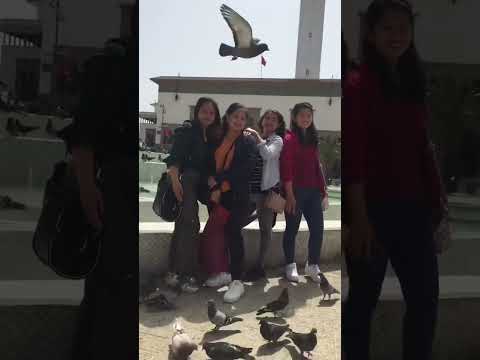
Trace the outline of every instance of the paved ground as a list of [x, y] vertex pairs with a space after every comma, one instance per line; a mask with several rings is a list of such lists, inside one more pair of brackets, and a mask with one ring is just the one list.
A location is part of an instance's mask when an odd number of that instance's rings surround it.
[[[177, 316], [187, 332], [197, 344], [206, 341], [226, 341], [240, 345], [254, 348], [251, 355], [257, 359], [301, 359], [298, 350], [288, 339], [280, 346], [265, 345], [266, 341], [260, 335], [258, 322], [255, 311], [265, 304], [277, 298], [282, 287], [288, 286], [290, 290], [290, 307], [285, 318], [276, 320], [280, 322], [287, 321], [293, 330], [299, 332], [309, 332], [313, 326], [318, 330], [318, 344], [313, 353], [313, 359], [332, 360], [340, 360], [340, 301], [326, 301], [320, 306], [321, 291], [316, 284], [301, 278], [301, 282], [297, 285], [290, 284], [280, 277], [279, 271], [272, 271], [267, 282], [246, 285], [246, 294], [238, 303], [231, 305], [223, 303], [222, 294], [213, 289], [202, 288], [199, 293], [191, 295], [181, 295], [175, 299], [177, 310], [168, 312], [149, 312], [141, 305], [139, 312], [140, 325], [139, 332], [140, 360], [162, 360], [168, 358], [168, 345], [171, 341], [172, 331], [172, 323]], [[214, 298], [220, 309], [231, 314], [244, 318], [243, 322], [234, 324], [215, 334], [210, 333], [212, 326], [207, 317], [206, 303], [209, 298]], [[340, 288], [341, 275], [337, 265], [323, 268], [327, 277], [335, 287]], [[197, 351], [192, 354], [191, 359], [206, 359], [206, 354], [202, 351]]]

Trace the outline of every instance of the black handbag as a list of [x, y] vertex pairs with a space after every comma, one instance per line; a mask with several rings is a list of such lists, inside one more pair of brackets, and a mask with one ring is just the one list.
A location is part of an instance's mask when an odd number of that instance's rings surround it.
[[168, 175], [165, 171], [162, 176], [158, 182], [156, 195], [153, 204], [152, 208], [155, 214], [160, 217], [167, 222], [175, 222], [180, 215], [182, 211], [182, 205], [177, 199], [173, 190], [172, 184]]
[[48, 180], [45, 188], [42, 208], [33, 239], [33, 250], [42, 263], [49, 267], [60, 276], [69, 279], [83, 279], [94, 270], [100, 256], [101, 242], [101, 235], [88, 223], [81, 204], [77, 181], [70, 164], [64, 160], [55, 164], [53, 175]]

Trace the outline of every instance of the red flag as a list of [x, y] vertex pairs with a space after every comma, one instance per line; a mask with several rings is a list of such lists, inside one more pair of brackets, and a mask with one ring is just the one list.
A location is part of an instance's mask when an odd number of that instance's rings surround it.
[[264, 66], [266, 66], [266, 61], [264, 57], [262, 55], [261, 58], [261, 64]]

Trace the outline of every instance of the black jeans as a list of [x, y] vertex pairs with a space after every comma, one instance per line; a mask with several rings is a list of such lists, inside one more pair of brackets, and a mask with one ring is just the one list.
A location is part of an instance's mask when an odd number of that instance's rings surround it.
[[251, 211], [251, 207], [248, 194], [244, 197], [237, 195], [230, 191], [223, 194], [221, 198], [221, 205], [230, 211], [230, 216], [225, 228], [225, 235], [228, 246], [230, 261], [230, 271], [232, 276], [232, 280], [240, 280], [243, 278], [244, 256], [245, 256], [244, 241], [242, 234], [242, 230], [246, 223]]
[[182, 213], [176, 221], [169, 252], [169, 271], [172, 272], [190, 276], [197, 276], [199, 271], [198, 266], [198, 241], [200, 228], [198, 199], [199, 197], [199, 190], [201, 178], [199, 173], [192, 169], [186, 169], [182, 175], [183, 199], [183, 206]]
[[286, 228], [283, 239], [283, 246], [287, 265], [295, 261], [295, 247], [296, 239], [303, 213], [307, 222], [309, 230], [309, 238], [308, 249], [309, 247], [308, 261], [310, 265], [319, 264], [321, 249], [323, 241], [324, 222], [322, 206], [323, 195], [319, 189], [299, 188], [295, 188], [294, 191], [296, 202], [296, 214], [286, 214]]
[[347, 272], [349, 277], [349, 289], [348, 298], [342, 309], [342, 346], [348, 360], [365, 360], [370, 358], [370, 329], [372, 316], [380, 294], [388, 260], [389, 260], [399, 279], [406, 306], [403, 325], [403, 360], [431, 360], [433, 342], [437, 316], [439, 286], [437, 257], [434, 248], [431, 217], [427, 208], [416, 203], [391, 203], [387, 204], [369, 204], [368, 213], [376, 238], [385, 250], [369, 259], [353, 259], [346, 253]]
[[103, 168], [102, 172], [104, 180], [103, 191], [104, 209], [104, 233], [102, 239], [102, 249], [99, 262], [93, 273], [85, 280], [84, 297], [80, 306], [78, 329], [74, 344], [73, 359], [132, 359], [138, 357], [138, 200], [138, 176], [130, 170], [138, 165], [138, 159], [120, 159], [116, 161], [109, 161]]

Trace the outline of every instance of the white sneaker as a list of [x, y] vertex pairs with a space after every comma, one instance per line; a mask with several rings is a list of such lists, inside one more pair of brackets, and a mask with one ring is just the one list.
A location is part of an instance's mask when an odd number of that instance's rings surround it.
[[223, 272], [212, 276], [206, 280], [205, 285], [208, 287], [221, 287], [227, 285], [229, 285], [232, 281], [231, 275], [232, 274]]
[[309, 265], [307, 261], [305, 268], [305, 276], [307, 276], [311, 278], [311, 280], [317, 283], [321, 283], [321, 279], [319, 275], [321, 272], [318, 265], [317, 264], [313, 265]]
[[286, 264], [286, 276], [289, 281], [294, 282], [298, 282], [299, 280], [299, 275], [298, 275], [296, 263]]
[[224, 302], [229, 303], [233, 303], [239, 300], [244, 293], [244, 287], [243, 283], [239, 280], [235, 280], [230, 283], [229, 288], [224, 295]]

